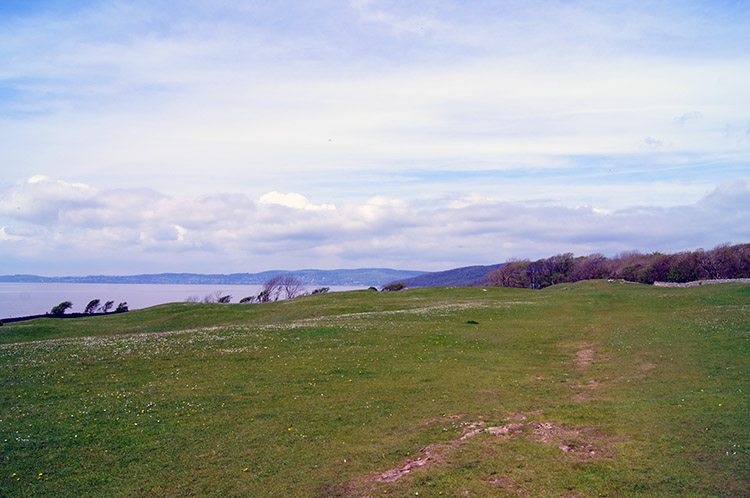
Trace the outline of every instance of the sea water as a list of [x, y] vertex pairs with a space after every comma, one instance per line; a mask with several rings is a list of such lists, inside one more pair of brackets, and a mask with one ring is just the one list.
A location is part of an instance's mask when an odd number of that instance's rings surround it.
[[[0, 283], [0, 318], [16, 317], [48, 313], [54, 306], [64, 301], [71, 301], [73, 305], [68, 312], [83, 312], [87, 304], [94, 299], [100, 299], [102, 305], [107, 301], [113, 301], [115, 307], [122, 302], [126, 302], [131, 310], [144, 308], [160, 304], [175, 302], [184, 302], [191, 299], [201, 301], [207, 296], [218, 292], [222, 295], [232, 295], [231, 303], [236, 303], [244, 297], [257, 296], [262, 289], [263, 285], [223, 285], [143, 284], [37, 283]], [[330, 286], [331, 292], [362, 289], [367, 288], [362, 286]], [[310, 292], [322, 286], [307, 285], [305, 291]]]

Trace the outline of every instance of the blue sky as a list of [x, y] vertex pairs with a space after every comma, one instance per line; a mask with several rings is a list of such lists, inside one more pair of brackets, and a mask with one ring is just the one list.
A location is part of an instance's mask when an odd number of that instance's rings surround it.
[[2, 2], [0, 16], [0, 272], [56, 275], [174, 271], [222, 272], [379, 266], [431, 270], [567, 252], [678, 251], [748, 241], [750, 232], [750, 6], [747, 2], [411, 1], [90, 1]]

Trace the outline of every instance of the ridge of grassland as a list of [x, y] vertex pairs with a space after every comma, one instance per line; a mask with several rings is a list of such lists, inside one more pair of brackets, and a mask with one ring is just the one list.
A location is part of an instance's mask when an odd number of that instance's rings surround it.
[[389, 293], [359, 291], [310, 296], [288, 301], [255, 305], [176, 303], [117, 315], [64, 320], [42, 319], [0, 327], [0, 434], [0, 496], [418, 496], [738, 496], [750, 494], [750, 404], [747, 400], [750, 341], [750, 287], [739, 283], [679, 289], [591, 281], [555, 286], [539, 291], [497, 288], [428, 288]]

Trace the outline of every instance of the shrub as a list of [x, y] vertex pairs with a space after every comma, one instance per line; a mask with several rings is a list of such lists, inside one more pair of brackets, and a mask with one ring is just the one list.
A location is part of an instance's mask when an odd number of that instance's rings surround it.
[[398, 291], [399, 291], [406, 288], [407, 286], [408, 285], [404, 282], [393, 282], [383, 287], [383, 291], [389, 292]]
[[51, 313], [53, 315], [59, 316], [64, 314], [66, 311], [72, 307], [72, 303], [69, 301], [64, 301], [52, 308]]
[[84, 313], [89, 314], [95, 313], [99, 307], [100, 303], [100, 299], [94, 299], [89, 302], [85, 308]]

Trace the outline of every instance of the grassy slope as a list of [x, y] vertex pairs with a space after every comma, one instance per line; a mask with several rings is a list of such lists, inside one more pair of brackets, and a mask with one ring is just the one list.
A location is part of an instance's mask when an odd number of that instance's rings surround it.
[[[0, 329], [0, 435], [0, 496], [415, 496], [549, 496], [738, 496], [750, 494], [750, 405], [747, 400], [750, 341], [750, 286], [738, 284], [676, 289], [582, 281], [539, 291], [489, 288], [417, 289], [393, 293], [362, 291], [314, 296], [264, 305], [171, 304], [114, 316], [7, 324]], [[494, 436], [487, 431], [458, 442], [470, 424], [482, 421], [485, 427], [518, 423], [516, 435]], [[430, 463], [393, 482], [377, 483], [376, 477], [432, 454]]]

